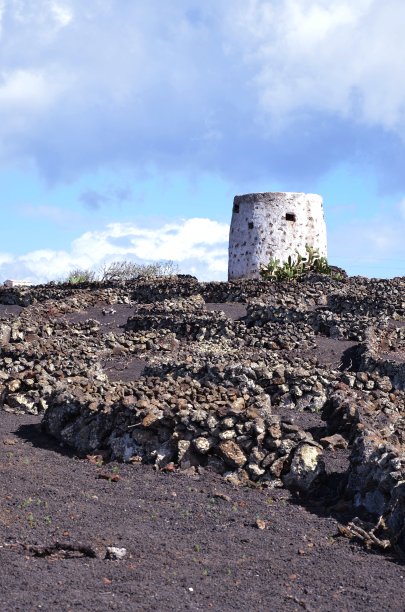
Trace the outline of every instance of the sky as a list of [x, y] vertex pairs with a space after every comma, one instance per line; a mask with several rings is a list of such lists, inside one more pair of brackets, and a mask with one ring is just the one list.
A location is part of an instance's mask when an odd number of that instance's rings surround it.
[[201, 280], [225, 280], [227, 276], [227, 248], [233, 196], [246, 193], [268, 191], [292, 191], [322, 194], [328, 235], [328, 260], [353, 274], [374, 277], [405, 276], [405, 80], [403, 76], [405, 53], [405, 2], [397, 0], [115, 0], [0, 0], [0, 279], [28, 279], [35, 283], [63, 279], [75, 268], [98, 270], [109, 262], [124, 259], [146, 264], [158, 260], [173, 260], [181, 272], [194, 274]]

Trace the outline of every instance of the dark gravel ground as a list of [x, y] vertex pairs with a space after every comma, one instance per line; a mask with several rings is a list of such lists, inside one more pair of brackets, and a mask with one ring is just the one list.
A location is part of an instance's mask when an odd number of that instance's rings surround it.
[[[134, 305], [102, 303], [91, 307], [84, 311], [67, 314], [61, 318], [71, 323], [78, 323], [93, 319], [102, 324], [101, 333], [122, 331], [122, 328], [127, 321], [128, 317], [132, 315], [135, 309]], [[109, 359], [103, 365], [110, 381], [120, 381], [138, 380], [148, 362], [141, 359], [135, 358], [129, 360], [125, 357], [111, 355]], [[338, 369], [341, 364], [344, 352], [357, 344], [356, 342], [333, 339], [320, 336], [315, 339], [317, 345], [316, 354], [320, 365], [331, 367]], [[220, 311], [233, 320], [241, 319], [246, 316], [246, 304], [227, 302], [229, 303], [207, 303], [205, 308], [209, 311]], [[306, 351], [293, 351], [305, 357]], [[108, 313], [103, 315], [103, 310]]]
[[[405, 568], [403, 564], [339, 535], [337, 512], [349, 511], [341, 503], [338, 509], [333, 490], [320, 491], [318, 503], [310, 505], [284, 489], [236, 488], [217, 475], [206, 471], [196, 476], [181, 472], [157, 472], [145, 465], [100, 464], [99, 457], [79, 459], [40, 432], [40, 417], [3, 413], [0, 418], [0, 612], [44, 610], [49, 611], [92, 611], [240, 610], [399, 611], [405, 610]], [[117, 305], [114, 314], [102, 315], [102, 308], [112, 306], [101, 304], [84, 312], [64, 315], [69, 321], [76, 322], [94, 318], [102, 323], [102, 332], [116, 331], [133, 312], [133, 306]], [[344, 353], [355, 343], [319, 337], [316, 352], [319, 361], [337, 369]], [[119, 356], [104, 365], [109, 376], [113, 380], [131, 380], [140, 376], [146, 362], [135, 358], [124, 362]], [[348, 463], [348, 450], [325, 451], [327, 472], [336, 494]], [[318, 414], [294, 413], [296, 424], [310, 431], [324, 426]], [[223, 311], [235, 320], [246, 315], [243, 304], [209, 304], [206, 309]], [[128, 552], [122, 560], [104, 560], [106, 546], [124, 547]], [[2, 307], [0, 313], [10, 320], [19, 314], [20, 308]], [[86, 546], [84, 554], [78, 543]]]
[[[79, 460], [42, 434], [38, 426], [39, 417], [2, 413], [0, 424], [0, 610], [9, 612], [39, 610], [55, 611], [152, 610], [318, 610], [403, 610], [405, 606], [404, 580], [405, 568], [393, 560], [337, 535], [337, 520], [318, 509], [303, 506], [285, 490], [263, 490], [245, 487], [234, 488], [219, 477], [207, 472], [195, 477], [182, 473], [161, 473], [147, 466], [111, 464], [99, 467], [93, 460]], [[38, 558], [28, 546], [50, 546], [57, 542], [63, 547], [79, 542], [101, 552], [109, 545], [127, 548], [127, 556], [119, 561], [93, 558], [77, 553], [66, 559], [63, 552]], [[258, 529], [256, 519], [262, 519], [265, 529]]]
[[9, 321], [14, 319], [23, 311], [23, 307], [16, 305], [6, 305], [0, 304], [0, 321], [3, 320], [7, 320]]

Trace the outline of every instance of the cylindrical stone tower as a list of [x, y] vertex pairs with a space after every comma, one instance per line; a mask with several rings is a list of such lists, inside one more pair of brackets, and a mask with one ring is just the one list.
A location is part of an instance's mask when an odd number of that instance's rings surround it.
[[318, 250], [321, 256], [327, 256], [326, 227], [323, 212], [323, 201], [321, 196], [314, 194], [275, 192], [271, 193], [256, 193], [234, 197], [232, 218], [230, 230], [228, 276], [229, 280], [241, 278], [260, 278], [260, 267], [267, 264], [272, 257], [284, 263], [290, 254], [294, 258], [296, 250], [305, 257], [307, 245]]

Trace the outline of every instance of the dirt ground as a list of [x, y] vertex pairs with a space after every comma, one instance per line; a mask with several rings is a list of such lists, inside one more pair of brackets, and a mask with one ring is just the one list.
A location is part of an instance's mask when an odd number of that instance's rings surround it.
[[[178, 471], [162, 472], [145, 465], [101, 464], [98, 457], [78, 458], [42, 433], [40, 426], [41, 417], [3, 413], [0, 421], [0, 612], [59, 611], [175, 611], [180, 610], [247, 611], [403, 611], [405, 607], [405, 567], [400, 562], [339, 535], [338, 524], [346, 507], [337, 505], [340, 479], [347, 466], [348, 451], [337, 450], [326, 453], [327, 467], [337, 491], [320, 491], [319, 504], [311, 506], [284, 489], [264, 489], [257, 487], [234, 487], [219, 476], [203, 470], [197, 476]], [[112, 315], [102, 315], [102, 304], [85, 312], [65, 316], [72, 322], [94, 318], [103, 323], [103, 333], [118, 329], [128, 318], [131, 308], [121, 304]], [[323, 338], [317, 341], [317, 354], [320, 362], [338, 367], [344, 352], [355, 343]], [[124, 363], [117, 357], [104, 365], [111, 380], [130, 380], [139, 377], [147, 363], [139, 359]], [[323, 427], [319, 415], [298, 412], [295, 416], [297, 424], [308, 429]], [[105, 558], [107, 546], [127, 549], [121, 560]], [[235, 319], [246, 315], [244, 305], [227, 306], [227, 314]], [[210, 304], [208, 310], [225, 309], [222, 304]]]
[[[338, 535], [337, 520], [318, 508], [306, 507], [284, 490], [263, 490], [244, 487], [234, 488], [220, 477], [207, 472], [193, 477], [181, 472], [167, 473], [154, 471], [151, 467], [116, 464], [100, 466], [88, 459], [79, 460], [40, 432], [38, 417], [2, 413], [0, 424], [0, 586], [0, 610], [6, 612], [40, 610], [54, 611], [153, 610], [323, 610], [403, 610], [405, 606], [404, 581], [405, 569], [403, 565]], [[124, 547], [128, 554], [121, 560], [103, 559], [106, 546]], [[87, 546], [84, 553], [79, 551], [78, 542]], [[43, 551], [58, 542], [59, 549]], [[78, 551], [66, 551], [70, 546]]]

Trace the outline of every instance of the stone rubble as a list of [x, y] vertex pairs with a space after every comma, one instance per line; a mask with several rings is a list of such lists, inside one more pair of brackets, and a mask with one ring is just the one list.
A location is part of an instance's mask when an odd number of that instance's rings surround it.
[[[101, 451], [120, 461], [153, 463], [157, 469], [213, 470], [238, 483], [256, 482], [269, 487], [286, 486], [308, 496], [328, 478], [325, 468], [326, 453], [339, 449], [350, 454], [346, 493], [357, 509], [383, 521], [394, 543], [405, 548], [405, 278], [379, 280], [356, 277], [337, 280], [315, 275], [290, 283], [252, 280], [223, 283], [199, 283], [194, 277], [181, 276], [168, 278], [144, 279], [120, 283], [0, 288], [0, 396], [0, 410], [43, 414], [43, 429], [82, 456]], [[109, 380], [107, 364], [134, 358], [146, 362], [141, 376], [135, 380]], [[320, 338], [338, 350], [347, 340], [352, 342], [335, 367], [323, 361], [317, 353]], [[122, 327], [108, 327], [119, 306], [127, 305], [128, 315]], [[102, 322], [93, 318], [73, 319], [100, 304], [105, 304]], [[319, 415], [319, 430], [298, 425], [303, 414]], [[229, 316], [218, 304], [231, 308], [244, 303], [245, 316]], [[22, 306], [21, 314], [11, 310]]]

